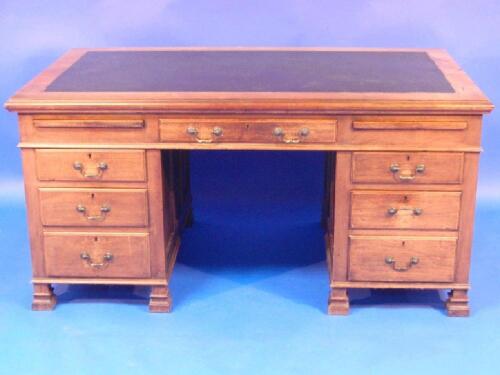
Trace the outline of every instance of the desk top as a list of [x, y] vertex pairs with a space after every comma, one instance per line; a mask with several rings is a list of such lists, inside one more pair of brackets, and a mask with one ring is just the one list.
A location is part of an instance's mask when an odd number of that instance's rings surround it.
[[387, 49], [263, 48], [156, 48], [138, 49], [77, 49], [71, 50], [24, 87], [6, 103], [7, 109], [20, 112], [33, 111], [155, 111], [278, 111], [389, 112], [420, 111], [447, 112], [489, 112], [493, 107], [489, 101], [444, 50], [431, 49]]

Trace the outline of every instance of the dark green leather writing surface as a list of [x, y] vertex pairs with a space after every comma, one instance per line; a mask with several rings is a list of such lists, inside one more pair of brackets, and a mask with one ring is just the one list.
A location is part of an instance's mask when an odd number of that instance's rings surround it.
[[411, 92], [448, 93], [455, 92], [444, 75], [425, 52], [341, 51], [182, 51], [92, 51], [85, 54], [46, 88], [48, 92], [231, 92], [370, 92], [402, 93]]

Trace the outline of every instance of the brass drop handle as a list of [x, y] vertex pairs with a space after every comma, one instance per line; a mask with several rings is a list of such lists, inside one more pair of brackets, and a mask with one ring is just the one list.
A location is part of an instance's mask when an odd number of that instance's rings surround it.
[[396, 173], [400, 181], [411, 181], [415, 179], [419, 174], [423, 174], [425, 171], [425, 165], [423, 164], [419, 164], [415, 167], [415, 171], [414, 174], [406, 175], [399, 174], [400, 170], [400, 168], [399, 164], [395, 163], [394, 163], [390, 165], [389, 169], [395, 176], [396, 178]]
[[411, 257], [409, 262], [403, 267], [398, 267], [394, 258], [389, 256], [385, 258], [385, 262], [386, 264], [392, 266], [393, 271], [401, 272], [405, 272], [409, 270], [410, 268], [419, 263], [419, 258], [417, 257]]
[[87, 211], [87, 209], [84, 205], [80, 204], [79, 203], [76, 207], [77, 212], [81, 213], [88, 221], [103, 221], [106, 217], [107, 213], [111, 212], [111, 207], [108, 205], [102, 205], [100, 208], [101, 215], [86, 215]]
[[280, 127], [277, 127], [273, 129], [273, 135], [281, 139], [282, 142], [288, 144], [296, 144], [300, 143], [302, 139], [308, 136], [310, 132], [310, 130], [306, 127], [301, 128], [298, 132], [298, 137], [291, 137], [293, 138], [286, 137], [284, 129]]
[[86, 262], [91, 268], [96, 269], [98, 270], [106, 267], [112, 262], [113, 258], [113, 257], [112, 253], [108, 252], [106, 252], [103, 256], [102, 261], [98, 263], [94, 261], [90, 255], [86, 252], [82, 252], [79, 257]]
[[396, 215], [399, 211], [411, 211], [414, 216], [419, 216], [423, 214], [423, 209], [419, 208], [400, 208], [390, 207], [387, 211], [388, 215], [392, 216]]
[[198, 136], [199, 132], [197, 128], [191, 126], [186, 129], [187, 134], [193, 136], [198, 143], [212, 143], [217, 139], [215, 138], [219, 137], [223, 135], [223, 129], [220, 127], [214, 127], [211, 133], [212, 134], [211, 138], [205, 139], [199, 138]]
[[413, 215], [418, 216], [422, 215], [423, 211], [421, 208], [413, 208], [412, 213], [413, 211]]
[[84, 164], [78, 161], [73, 162], [73, 168], [78, 171], [79, 171], [81, 175], [85, 178], [97, 178], [101, 177], [104, 171], [108, 169], [108, 164], [105, 162], [99, 162], [95, 167], [95, 172], [89, 171], [89, 168], [83, 165]]

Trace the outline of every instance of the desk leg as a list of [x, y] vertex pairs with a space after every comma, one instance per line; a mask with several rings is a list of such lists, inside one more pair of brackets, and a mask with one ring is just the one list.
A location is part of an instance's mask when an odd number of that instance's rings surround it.
[[152, 286], [150, 295], [149, 310], [151, 312], [163, 313], [164, 312], [170, 312], [172, 303], [168, 286]]
[[454, 289], [449, 292], [449, 297], [446, 303], [447, 312], [449, 316], [454, 317], [468, 317], [470, 312], [469, 307], [469, 303], [467, 294], [467, 290]]
[[347, 289], [343, 288], [331, 288], [330, 294], [328, 302], [328, 315], [348, 315], [349, 311], [349, 301], [347, 293]]
[[44, 283], [42, 284], [37, 283], [33, 285], [34, 289], [32, 306], [32, 310], [37, 311], [52, 310], [56, 303], [56, 297], [53, 291], [53, 288], [51, 284], [46, 284]]
[[330, 278], [330, 293], [328, 301], [328, 313], [332, 315], [347, 315], [349, 312], [349, 300], [346, 288], [332, 287], [337, 282], [347, 282], [347, 276], [348, 262], [347, 253], [349, 244], [348, 240], [349, 228], [350, 206], [350, 196], [351, 184], [350, 180], [351, 160], [351, 152], [338, 152], [330, 156], [330, 162], [327, 167], [327, 171], [330, 177], [328, 191], [329, 197], [328, 201], [329, 205], [329, 219], [327, 223], [327, 259]]

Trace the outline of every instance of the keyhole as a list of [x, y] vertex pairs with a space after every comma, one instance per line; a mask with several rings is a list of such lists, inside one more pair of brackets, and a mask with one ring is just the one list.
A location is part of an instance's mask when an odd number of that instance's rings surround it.
[[94, 199], [95, 197], [95, 193], [91, 193], [91, 199]]
[[88, 159], [91, 159], [92, 158], [92, 154], [90, 153], [88, 153]]
[[98, 241], [98, 237], [94, 237], [94, 241], [97, 242]]
[[410, 157], [411, 159], [410, 155], [406, 155], [406, 160], [409, 161], [410, 161]]
[[405, 243], [407, 242], [403, 241], [402, 242], [402, 246], [405, 246]]
[[408, 196], [405, 195], [404, 197], [404, 201], [407, 202], [408, 200]]

